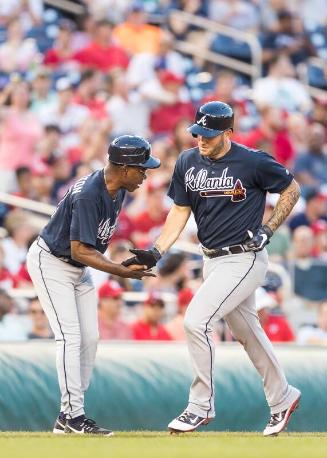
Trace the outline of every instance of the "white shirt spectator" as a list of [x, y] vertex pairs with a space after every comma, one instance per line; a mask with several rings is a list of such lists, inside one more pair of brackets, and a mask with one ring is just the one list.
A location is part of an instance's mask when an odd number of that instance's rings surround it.
[[34, 22], [42, 22], [43, 12], [44, 11], [43, 4], [43, 0], [25, 0], [24, 4], [27, 3], [27, 7], [23, 8], [23, 4], [22, 0], [2, 0], [0, 3], [0, 16], [6, 17], [19, 16], [24, 31], [28, 30], [33, 26]]
[[252, 94], [252, 96], [256, 104], [260, 106], [265, 106], [267, 105], [286, 110], [288, 112], [301, 111], [305, 113], [309, 112], [312, 106], [312, 101], [304, 85], [299, 81], [293, 78], [286, 77], [282, 78], [276, 78], [272, 76], [266, 76], [268, 77], [258, 79], [254, 84]]
[[128, 99], [126, 99], [119, 95], [113, 95], [107, 103], [107, 110], [112, 122], [112, 135], [117, 136], [125, 134], [147, 136], [149, 133], [148, 129], [150, 112], [150, 105], [140, 94], [135, 91], [129, 92]]
[[12, 274], [16, 274], [21, 266], [21, 264], [25, 261], [27, 253], [26, 247], [18, 247], [15, 243], [12, 238], [8, 237], [8, 238], [3, 239], [1, 243], [3, 248], [4, 254], [4, 260], [3, 264]]
[[9, 73], [15, 71], [24, 71], [28, 70], [31, 65], [38, 62], [39, 52], [35, 40], [30, 38], [23, 40], [17, 47], [15, 44], [8, 42], [3, 43], [0, 47], [0, 70]]
[[321, 344], [323, 341], [327, 346], [327, 331], [325, 331], [319, 328], [316, 328], [312, 326], [304, 326], [298, 331], [297, 342], [304, 345], [309, 344]]
[[27, 335], [29, 330], [27, 329], [25, 320], [21, 316], [14, 314], [9, 313], [4, 316], [0, 322], [0, 341], [21, 341], [27, 339]]

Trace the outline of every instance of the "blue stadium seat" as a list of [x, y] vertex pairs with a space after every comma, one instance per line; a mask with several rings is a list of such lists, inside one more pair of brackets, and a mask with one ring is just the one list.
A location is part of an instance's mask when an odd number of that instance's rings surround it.
[[225, 36], [221, 35], [217, 35], [213, 41], [210, 47], [212, 51], [247, 62], [251, 63], [251, 51], [249, 46], [247, 43]]
[[309, 84], [312, 86], [325, 90], [327, 90], [327, 79], [324, 74], [323, 69], [319, 67], [313, 65], [309, 65], [308, 68], [308, 76]]

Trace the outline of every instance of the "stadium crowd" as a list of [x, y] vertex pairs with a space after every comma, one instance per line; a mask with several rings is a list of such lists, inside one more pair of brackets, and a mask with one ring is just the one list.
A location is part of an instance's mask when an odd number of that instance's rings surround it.
[[[260, 321], [271, 341], [327, 345], [327, 11], [324, 0], [148, 0], [133, 2], [129, 0], [86, 0], [78, 2], [85, 14], [73, 16], [49, 6], [41, 0], [7, 0], [0, 3], [0, 191], [55, 206], [73, 182], [80, 177], [104, 166], [110, 141], [120, 134], [138, 134], [150, 140], [154, 154], [163, 161], [160, 169], [148, 172], [147, 182], [127, 199], [108, 252], [113, 261], [120, 262], [129, 257], [129, 247], [150, 247], [160, 231], [171, 204], [166, 194], [176, 159], [180, 152], [197, 144], [185, 128], [192, 122], [197, 105], [210, 100], [221, 100], [233, 106], [236, 119], [233, 140], [268, 152], [293, 172], [302, 189], [302, 197], [285, 224], [277, 230], [268, 247], [270, 263], [265, 282], [257, 292], [257, 308]], [[159, 262], [157, 278], [147, 278], [142, 282], [111, 277], [104, 273], [92, 271], [99, 298], [99, 327], [101, 339], [184, 340], [183, 314], [194, 293], [201, 283], [200, 254], [188, 253], [173, 249]], [[32, 292], [32, 285], [25, 264], [27, 250], [45, 221], [39, 214], [0, 202], [0, 341], [52, 337], [43, 311], [37, 298], [18, 293], [19, 289]], [[185, 40], [250, 63], [249, 48], [220, 35], [209, 34], [182, 21], [173, 12], [182, 10], [258, 36], [262, 47], [263, 75], [252, 84], [248, 76], [176, 51], [176, 40]], [[314, 97], [299, 77], [299, 71], [304, 65], [319, 91]], [[216, 341], [233, 341], [225, 322], [219, 322], [216, 331]], [[195, 224], [191, 219], [184, 232], [183, 241], [197, 243]], [[321, 74], [315, 73], [309, 62], [313, 56], [326, 62]], [[267, 195], [265, 219], [272, 213], [278, 195]]]

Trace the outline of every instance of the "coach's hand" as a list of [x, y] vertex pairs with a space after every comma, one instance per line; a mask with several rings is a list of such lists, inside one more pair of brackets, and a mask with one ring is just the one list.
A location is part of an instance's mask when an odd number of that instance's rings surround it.
[[135, 262], [134, 265], [131, 265], [127, 267], [120, 265], [121, 268], [118, 274], [120, 276], [124, 278], [128, 278], [141, 280], [144, 277], [155, 277], [157, 276], [153, 273], [149, 272], [146, 265], [135, 265]]
[[270, 238], [272, 237], [273, 233], [271, 229], [268, 226], [264, 225], [265, 226], [260, 227], [255, 234], [251, 233], [253, 232], [249, 230], [247, 232], [249, 237], [245, 240], [244, 245], [248, 251], [256, 251], [254, 252], [260, 251], [268, 244], [270, 243]]
[[122, 262], [122, 265], [126, 267], [133, 265], [145, 265], [149, 269], [153, 268], [162, 257], [160, 253], [157, 248], [153, 247], [151, 249], [147, 250], [135, 249], [131, 249], [130, 252], [136, 255]]

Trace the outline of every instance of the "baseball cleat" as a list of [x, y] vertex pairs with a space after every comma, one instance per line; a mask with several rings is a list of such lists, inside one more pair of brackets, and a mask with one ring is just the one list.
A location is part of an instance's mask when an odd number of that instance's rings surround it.
[[209, 418], [204, 418], [191, 413], [185, 410], [182, 414], [173, 420], [168, 424], [168, 429], [173, 433], [186, 432], [190, 432], [195, 430], [201, 425], [206, 425], [212, 420]]
[[56, 434], [65, 434], [66, 418], [64, 413], [62, 412], [61, 411], [55, 422], [53, 429], [53, 433]]
[[297, 398], [291, 405], [288, 409], [278, 413], [272, 414], [268, 423], [266, 427], [263, 432], [263, 436], [276, 436], [286, 428], [292, 414], [298, 407], [300, 401], [301, 393]]
[[86, 418], [84, 414], [80, 416], [72, 419], [67, 419], [65, 429], [65, 434], [91, 434], [96, 435], [111, 436], [115, 434], [111, 431], [101, 427], [97, 425], [95, 421], [90, 419]]

